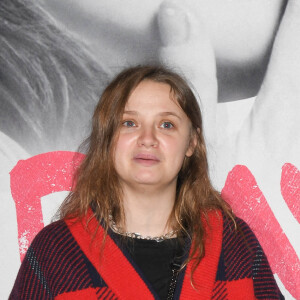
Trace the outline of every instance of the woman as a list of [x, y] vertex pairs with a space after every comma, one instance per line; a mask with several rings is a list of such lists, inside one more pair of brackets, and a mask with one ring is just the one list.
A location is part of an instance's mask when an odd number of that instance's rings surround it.
[[61, 220], [53, 223], [40, 232], [31, 245], [23, 262], [10, 297], [14, 299], [162, 299], [283, 299], [276, 284], [266, 258], [252, 231], [242, 220], [235, 218], [229, 206], [222, 200], [209, 181], [205, 145], [203, 138], [201, 114], [194, 94], [182, 77], [162, 67], [140, 66], [125, 70], [117, 76], [105, 90], [94, 112], [92, 128], [86, 157], [76, 175], [74, 191], [67, 198], [60, 210]]

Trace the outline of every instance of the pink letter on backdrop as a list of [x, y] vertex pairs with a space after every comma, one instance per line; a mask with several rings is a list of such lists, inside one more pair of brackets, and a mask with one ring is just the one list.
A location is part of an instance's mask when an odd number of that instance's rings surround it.
[[74, 172], [78, 167], [83, 159], [84, 155], [76, 152], [61, 151], [38, 154], [26, 160], [20, 160], [10, 173], [11, 183], [11, 192], [16, 206], [18, 230], [18, 238], [21, 262], [22, 261], [31, 242], [37, 233], [44, 227], [41, 203], [41, 197], [55, 192], [66, 191], [70, 191], [72, 186], [72, 180]]
[[[264, 196], [259, 188], [253, 175], [246, 166], [237, 165], [229, 173], [224, 187], [222, 191], [222, 196], [232, 207], [235, 213], [246, 221], [254, 231], [266, 254], [270, 263], [273, 272], [277, 274], [291, 295], [299, 300], [299, 286], [297, 286], [300, 276], [300, 263], [296, 253], [274, 215]], [[281, 186], [284, 195], [286, 190], [285, 185], [290, 183], [290, 180], [282, 180]], [[297, 192], [299, 196], [300, 185], [298, 183]], [[285, 165], [284, 169], [292, 169]], [[290, 203], [296, 200], [289, 199]], [[300, 213], [298, 212], [294, 210], [295, 213]]]
[[281, 184], [281, 192], [284, 199], [289, 208], [296, 220], [300, 223], [300, 173], [298, 169], [294, 166], [291, 164], [286, 163], [283, 167], [282, 169]]

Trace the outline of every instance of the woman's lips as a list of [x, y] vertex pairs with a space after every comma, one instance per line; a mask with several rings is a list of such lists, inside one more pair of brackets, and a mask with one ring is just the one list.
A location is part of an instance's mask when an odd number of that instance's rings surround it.
[[133, 157], [134, 161], [145, 166], [151, 166], [159, 163], [160, 161], [160, 159], [156, 156], [152, 154], [145, 154], [142, 153], [135, 155], [134, 158]]

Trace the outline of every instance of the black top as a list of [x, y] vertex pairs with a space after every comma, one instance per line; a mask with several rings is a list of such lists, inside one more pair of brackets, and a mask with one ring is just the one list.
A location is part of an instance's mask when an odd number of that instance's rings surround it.
[[134, 261], [141, 270], [153, 288], [161, 299], [166, 299], [168, 292], [172, 276], [172, 270], [175, 256], [177, 257], [176, 262], [180, 259], [181, 262], [183, 253], [182, 247], [177, 238], [169, 239], [159, 242], [151, 240], [145, 240], [134, 238], [127, 238], [125, 244]]

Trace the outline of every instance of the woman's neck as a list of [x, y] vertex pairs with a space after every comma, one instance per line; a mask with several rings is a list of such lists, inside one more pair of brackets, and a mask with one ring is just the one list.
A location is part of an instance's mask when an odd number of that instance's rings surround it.
[[125, 231], [138, 233], [144, 236], [149, 236], [153, 237], [162, 235], [172, 230], [170, 223], [168, 222], [175, 202], [176, 190], [172, 188], [161, 190], [152, 191], [147, 188], [138, 191], [127, 188], [122, 191], [124, 191], [124, 196], [123, 201], [125, 216], [125, 222], [126, 226]]

